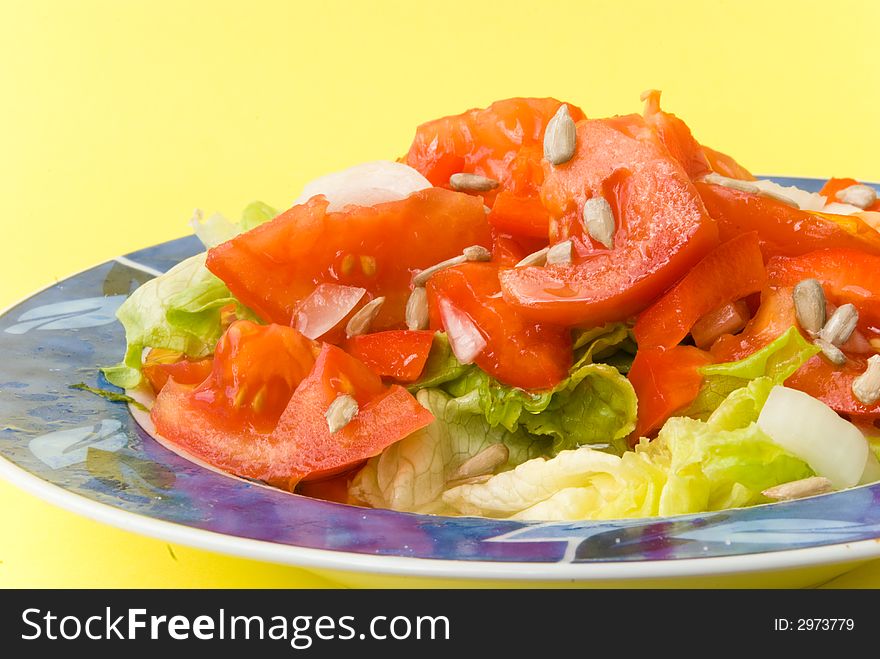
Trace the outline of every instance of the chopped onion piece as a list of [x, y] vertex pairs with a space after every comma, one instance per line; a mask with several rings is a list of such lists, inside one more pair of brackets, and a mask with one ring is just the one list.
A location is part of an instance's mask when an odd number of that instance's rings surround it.
[[868, 443], [860, 431], [851, 423], [843, 419], [824, 403], [802, 392], [776, 385], [772, 390], [759, 416], [757, 424], [772, 440], [807, 463], [819, 475], [828, 478], [836, 489], [843, 489], [858, 484], [865, 469], [869, 451]]
[[461, 364], [471, 364], [474, 360], [486, 347], [487, 343], [477, 327], [466, 313], [457, 308], [446, 298], [440, 298], [439, 305], [441, 319], [455, 357]]
[[404, 199], [414, 192], [432, 187], [429, 181], [416, 170], [402, 163], [386, 161], [376, 161], [357, 165], [341, 171], [328, 174], [312, 181], [306, 185], [294, 204], [300, 204], [317, 195], [324, 195], [329, 201], [328, 211], [340, 211], [347, 205], [370, 206], [380, 203]]
[[744, 328], [750, 318], [748, 306], [743, 300], [726, 304], [719, 308], [702, 316], [693, 326], [690, 332], [697, 347], [707, 350], [722, 334], [733, 334]]
[[366, 293], [366, 289], [335, 284], [319, 284], [314, 291], [300, 303], [294, 315], [294, 327], [307, 337], [314, 340], [327, 333], [343, 320], [354, 308]]

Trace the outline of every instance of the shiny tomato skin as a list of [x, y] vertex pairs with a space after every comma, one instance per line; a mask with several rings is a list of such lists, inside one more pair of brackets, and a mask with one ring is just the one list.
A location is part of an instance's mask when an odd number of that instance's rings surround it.
[[763, 289], [767, 284], [767, 278], [756, 232], [750, 232], [727, 241], [708, 254], [671, 289], [640, 315], [633, 329], [639, 347], [656, 347], [671, 348], [682, 341], [701, 317], [727, 303], [734, 302]]
[[142, 372], [154, 393], [158, 393], [165, 385], [170, 377], [180, 384], [197, 385], [203, 382], [211, 373], [213, 365], [211, 357], [198, 360], [191, 360], [181, 353], [175, 351], [163, 349], [151, 349], [144, 362]]
[[349, 353], [361, 361], [379, 375], [403, 382], [411, 382], [417, 380], [425, 366], [433, 342], [434, 332], [429, 330], [391, 330], [355, 336], [348, 340], [346, 347]]
[[[819, 194], [826, 196], [828, 203], [841, 201], [836, 196], [837, 193], [851, 186], [861, 183], [853, 178], [830, 178], [824, 185]], [[864, 209], [870, 211], [880, 211], [880, 199], [876, 199], [874, 203]]]
[[779, 201], [717, 185], [697, 182], [696, 187], [710, 215], [717, 220], [720, 239], [726, 241], [746, 232], [757, 231], [765, 258], [779, 255], [792, 256], [804, 254], [818, 249], [835, 247], [859, 249], [875, 254], [880, 254], [880, 234], [858, 217], [811, 213], [797, 209]]
[[[321, 479], [346, 470], [379, 453], [392, 443], [429, 424], [434, 418], [406, 390], [396, 384], [387, 389], [371, 370], [335, 346], [324, 344], [310, 373], [299, 384], [275, 427], [267, 432], [261, 432], [251, 425], [229, 426], [209, 408], [198, 404], [189, 388], [170, 381], [158, 396], [150, 417], [163, 437], [191, 455], [227, 472], [262, 481], [291, 491], [303, 479]], [[330, 433], [325, 414], [331, 402], [343, 392], [354, 396], [360, 407], [356, 416], [335, 434]]]
[[736, 335], [728, 334], [717, 339], [710, 349], [713, 359], [717, 363], [736, 361], [744, 358], [769, 344], [797, 323], [792, 295], [793, 289], [789, 287], [769, 287], [762, 290], [760, 306], [741, 333]]
[[383, 295], [386, 299], [373, 323], [376, 330], [402, 326], [412, 273], [457, 255], [469, 245], [491, 246], [490, 230], [481, 201], [473, 196], [437, 188], [418, 191], [404, 200], [383, 203], [368, 207], [349, 207], [339, 212], [327, 212], [327, 201], [320, 196], [290, 209], [273, 220], [210, 250], [207, 261], [208, 268], [225, 282], [236, 297], [253, 310], [264, 320], [282, 324], [290, 324], [298, 303], [308, 296], [320, 282], [365, 288], [372, 299]]
[[853, 381], [865, 372], [868, 360], [863, 356], [848, 354], [846, 364], [841, 367], [834, 366], [820, 355], [814, 356], [802, 367], [786, 381], [785, 385], [800, 390], [822, 401], [837, 412], [850, 417], [853, 421], [871, 424], [880, 418], [880, 402], [867, 406], [856, 398], [852, 390]]
[[[457, 115], [440, 118], [420, 126], [404, 162], [420, 171], [436, 186], [450, 187], [449, 179], [452, 174], [463, 172], [485, 176], [498, 182], [498, 186], [490, 191], [476, 192], [491, 209], [488, 220], [500, 231], [519, 237], [547, 239], [550, 215], [540, 202], [540, 189], [544, 179], [543, 158], [543, 139], [546, 126], [561, 106], [561, 102], [551, 98], [512, 98], [496, 102], [484, 109], [476, 109]], [[583, 111], [568, 103], [569, 112], [575, 122], [584, 118]]]
[[699, 392], [703, 379], [698, 369], [713, 362], [709, 354], [692, 346], [676, 346], [670, 349], [656, 348], [639, 348], [627, 377], [635, 390], [638, 401], [638, 418], [636, 427], [631, 437], [636, 440], [640, 437], [649, 435], [660, 428], [666, 420], [691, 403]]
[[702, 145], [703, 152], [712, 171], [727, 177], [742, 180], [752, 181], [757, 179], [750, 172], [729, 155], [713, 149], [705, 145]]
[[[536, 320], [564, 325], [596, 326], [608, 321], [622, 320], [644, 309], [718, 244], [715, 222], [708, 216], [687, 175], [640, 116], [633, 115], [605, 120], [588, 120], [577, 123], [577, 152], [571, 161], [559, 166], [548, 166], [541, 199], [551, 213], [551, 234], [555, 243], [570, 238], [574, 246], [573, 264], [518, 268], [501, 272], [501, 282], [505, 299]], [[616, 228], [613, 249], [606, 248], [586, 235], [581, 217], [586, 199], [602, 195], [614, 211]]]
[[433, 328], [443, 329], [438, 307], [440, 298], [448, 299], [451, 304], [469, 316], [487, 342], [487, 346], [474, 360], [478, 366], [503, 383], [525, 389], [549, 389], [567, 377], [572, 359], [572, 347], [570, 331], [562, 327], [533, 321], [525, 317], [501, 297], [498, 276], [499, 268], [493, 263], [469, 263], [439, 272], [428, 280], [427, 290]]

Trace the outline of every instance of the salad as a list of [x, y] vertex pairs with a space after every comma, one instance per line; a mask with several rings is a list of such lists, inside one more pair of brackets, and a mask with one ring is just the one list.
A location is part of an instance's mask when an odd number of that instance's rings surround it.
[[648, 91], [643, 114], [589, 119], [579, 107], [550, 98], [513, 98], [420, 125], [408, 152], [400, 159], [362, 164], [315, 179], [283, 213], [259, 202], [248, 206], [238, 221], [197, 212], [191, 223], [206, 249], [138, 288], [117, 311], [128, 341], [122, 362], [104, 369], [106, 380], [147, 402], [152, 429], [166, 445], [224, 472], [294, 492], [352, 504], [412, 512], [545, 520], [601, 519], [680, 514], [739, 507], [818, 494], [880, 480], [880, 203], [873, 188], [848, 178], [831, 178], [818, 194], [757, 179], [731, 157], [699, 143], [682, 120], [660, 108], [660, 92]]

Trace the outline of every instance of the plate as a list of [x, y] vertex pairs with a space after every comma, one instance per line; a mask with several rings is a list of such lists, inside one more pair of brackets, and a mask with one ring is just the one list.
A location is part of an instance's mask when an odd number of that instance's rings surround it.
[[[0, 315], [0, 475], [48, 501], [103, 522], [146, 535], [237, 556], [309, 568], [346, 583], [360, 585], [431, 585], [441, 583], [512, 585], [638, 586], [807, 585], [831, 578], [858, 563], [880, 556], [880, 483], [798, 501], [688, 516], [605, 522], [535, 523], [475, 518], [452, 518], [367, 509], [305, 498], [229, 477], [196, 465], [165, 448], [140, 429], [124, 406], [69, 387], [80, 382], [109, 389], [96, 367], [117, 362], [124, 350], [124, 333], [113, 314], [134, 288], [201, 249], [196, 238], [183, 238], [117, 258], [50, 286]], [[779, 183], [817, 190], [821, 181], [775, 177]]]

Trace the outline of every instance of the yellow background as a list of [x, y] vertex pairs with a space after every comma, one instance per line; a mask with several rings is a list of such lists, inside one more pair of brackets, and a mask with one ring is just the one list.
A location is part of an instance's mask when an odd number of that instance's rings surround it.
[[[880, 3], [869, 0], [803, 1], [736, 0], [670, 1], [490, 2], [447, 0], [382, 2], [163, 0], [0, 0], [0, 308], [48, 283], [113, 256], [183, 235], [193, 206], [235, 214], [253, 198], [284, 207], [311, 177], [361, 161], [395, 157], [405, 151], [419, 122], [513, 95], [551, 95], [579, 104], [591, 116], [639, 111], [639, 92], [652, 86], [664, 90], [664, 106], [687, 120], [698, 139], [734, 155], [754, 172], [880, 180], [880, 83]], [[329, 582], [302, 571], [224, 557], [127, 534], [60, 511], [0, 482], [0, 586], [318, 586]], [[853, 572], [837, 583], [880, 587], [880, 564]]]

